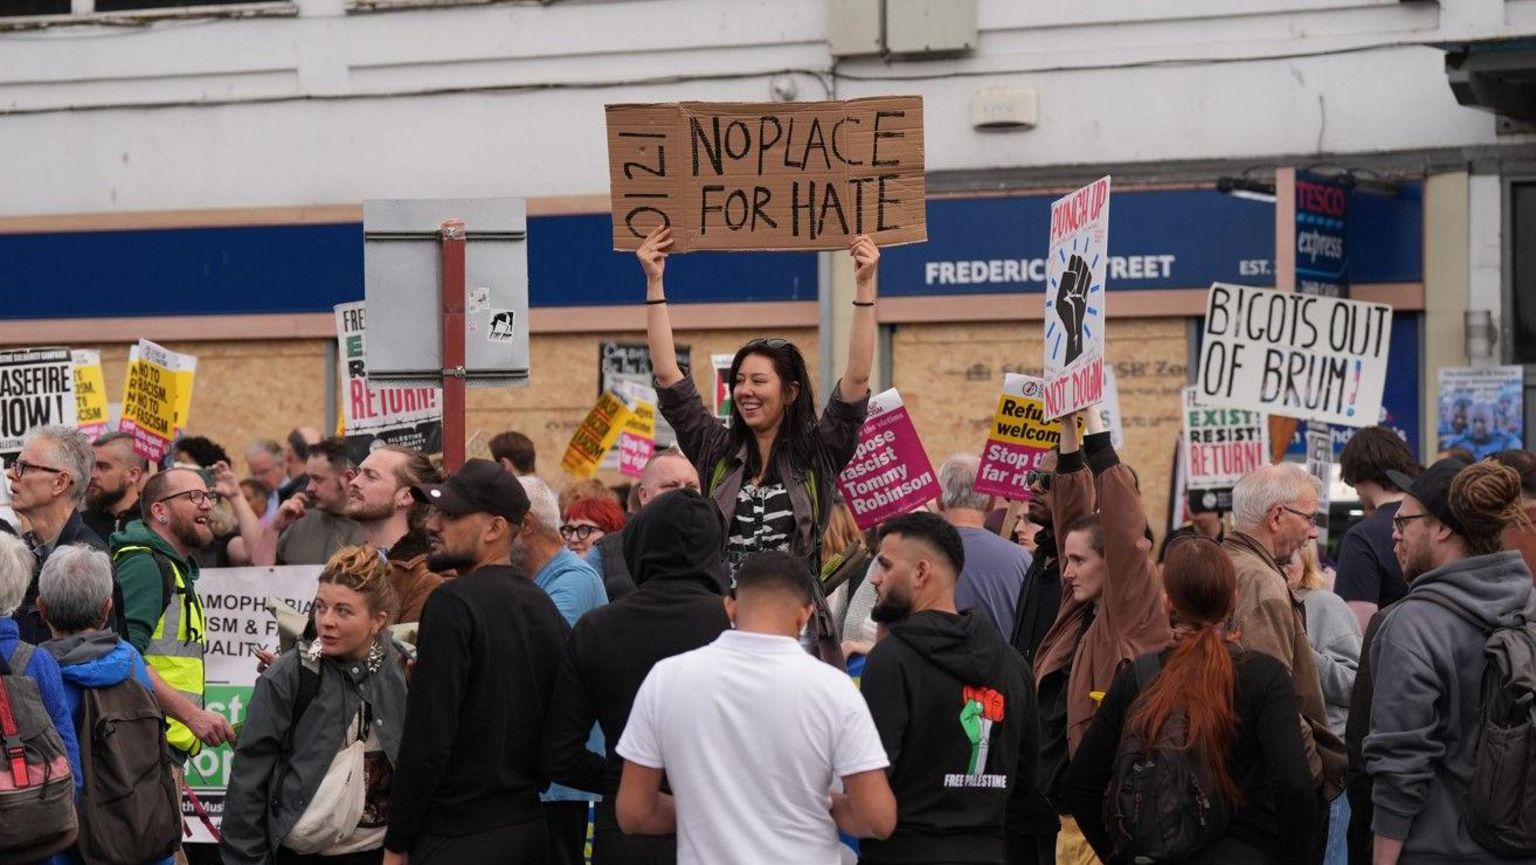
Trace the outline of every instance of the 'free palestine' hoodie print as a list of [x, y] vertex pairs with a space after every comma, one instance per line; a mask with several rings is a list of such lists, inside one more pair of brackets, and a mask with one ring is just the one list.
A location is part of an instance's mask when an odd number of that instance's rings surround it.
[[1038, 721], [1033, 688], [1023, 661], [985, 617], [925, 610], [892, 627], [890, 635], [871, 651], [860, 685], [891, 763], [890, 782], [899, 805], [896, 831], [885, 841], [865, 840], [861, 846], [861, 863], [1002, 862], [1003, 850], [1002, 821], [1008, 797], [1034, 785], [1038, 756]]

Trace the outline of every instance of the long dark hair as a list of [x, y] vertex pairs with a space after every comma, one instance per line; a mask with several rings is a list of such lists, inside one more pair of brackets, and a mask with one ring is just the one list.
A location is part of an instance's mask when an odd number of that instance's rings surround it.
[[1161, 673], [1143, 690], [1128, 725], [1145, 742], [1155, 741], [1162, 727], [1175, 712], [1182, 712], [1187, 720], [1187, 745], [1208, 762], [1221, 793], [1238, 806], [1244, 800], [1226, 765], [1229, 746], [1235, 736], [1238, 718], [1234, 703], [1236, 670], [1222, 626], [1235, 607], [1237, 596], [1236, 572], [1224, 548], [1210, 539], [1180, 537], [1169, 545], [1163, 571], [1164, 590], [1173, 608], [1176, 644]]
[[[815, 457], [815, 438], [816, 416], [812, 384], [803, 356], [793, 344], [781, 339], [752, 340], [737, 351], [730, 367], [728, 385], [733, 392], [740, 367], [749, 355], [759, 355], [770, 360], [781, 382], [781, 392], [786, 399], [784, 415], [770, 452], [770, 465], [777, 462], [781, 453], [793, 465], [803, 469], [812, 468]], [[731, 403], [731, 440], [735, 449], [745, 446], [747, 478], [756, 477], [764, 470], [752, 431], [747, 427], [733, 396]], [[787, 399], [792, 385], [798, 389], [793, 400]], [[713, 467], [700, 467], [701, 472], [711, 471]], [[790, 479], [780, 478], [780, 482], [789, 483]]]

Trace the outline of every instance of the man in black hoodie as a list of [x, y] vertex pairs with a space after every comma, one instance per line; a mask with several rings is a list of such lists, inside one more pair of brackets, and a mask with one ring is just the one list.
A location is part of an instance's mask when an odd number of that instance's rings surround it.
[[936, 514], [921, 512], [897, 517], [883, 524], [875, 571], [870, 578], [877, 591], [874, 620], [891, 624], [889, 637], [877, 644], [867, 660], [861, 687], [891, 763], [890, 780], [898, 802], [898, 825], [888, 840], [862, 842], [860, 863], [1004, 863], [1004, 805], [1034, 788], [1038, 755], [1038, 717], [1026, 666], [986, 618], [956, 611], [953, 591], [964, 562], [963, 544], [956, 530]]
[[[617, 825], [614, 808], [624, 761], [616, 752], [637, 691], [656, 662], [709, 644], [730, 627], [719, 585], [721, 528], [711, 504], [694, 489], [679, 489], [653, 498], [625, 526], [623, 554], [637, 588], [629, 594], [584, 616], [576, 625], [566, 646], [546, 724], [543, 748], [543, 770], [555, 782], [604, 794], [596, 809], [593, 865], [671, 865], [676, 859], [676, 836], [625, 836]], [[607, 746], [606, 761], [586, 749], [587, 734], [594, 720], [601, 724]]]
[[[1016, 621], [1011, 643], [1024, 659], [1026, 670], [1032, 670], [1039, 645], [1057, 617], [1062, 593], [1059, 560], [1052, 518], [1050, 482], [1057, 465], [1057, 454], [1055, 450], [1045, 453], [1030, 478], [1031, 499], [1028, 504], [1028, 515], [1031, 522], [1041, 527], [1037, 533], [1035, 554], [1020, 590]], [[1054, 865], [1055, 842], [1059, 824], [1055, 811], [1032, 782], [1028, 794], [1010, 798], [1005, 826], [1008, 865]]]

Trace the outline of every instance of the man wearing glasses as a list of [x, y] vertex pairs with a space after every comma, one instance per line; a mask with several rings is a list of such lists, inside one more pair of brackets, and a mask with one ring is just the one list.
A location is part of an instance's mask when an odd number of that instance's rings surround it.
[[85, 499], [94, 457], [89, 438], [71, 427], [46, 426], [33, 431], [18, 456], [5, 467], [12, 509], [27, 521], [25, 538], [36, 559], [36, 567], [20, 608], [15, 613], [21, 639], [36, 646], [52, 638], [37, 609], [38, 575], [48, 556], [61, 545], [84, 544], [96, 549], [106, 550], [106, 543], [85, 525], [79, 510]]
[[1304, 606], [1291, 592], [1279, 563], [1288, 561], [1306, 542], [1318, 536], [1315, 516], [1322, 483], [1296, 462], [1265, 466], [1244, 476], [1233, 489], [1233, 519], [1235, 530], [1227, 534], [1224, 546], [1233, 561], [1237, 579], [1238, 599], [1230, 627], [1239, 633], [1243, 647], [1275, 656], [1290, 671], [1303, 718], [1303, 738], [1313, 776], [1318, 783], [1323, 824], [1317, 836], [1316, 861], [1320, 862], [1328, 832], [1326, 824], [1330, 801], [1342, 790], [1346, 747], [1329, 727], [1321, 682], [1305, 627]]
[[213, 533], [208, 524], [209, 514], [219, 503], [219, 493], [209, 491], [198, 471], [173, 469], [151, 476], [141, 493], [141, 517], [112, 538], [112, 556], [123, 595], [128, 641], [142, 653], [149, 666], [157, 698], [170, 719], [166, 737], [179, 764], [206, 745], [215, 746], [234, 739], [234, 731], [226, 718], [203, 709], [205, 632], [203, 607], [195, 589], [200, 570], [191, 553], [212, 544]]

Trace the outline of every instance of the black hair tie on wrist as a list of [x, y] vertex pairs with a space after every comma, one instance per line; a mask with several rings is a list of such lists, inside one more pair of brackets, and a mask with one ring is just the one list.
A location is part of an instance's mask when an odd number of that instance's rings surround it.
[[667, 299], [663, 298], [661, 299], [647, 299], [645, 302], [646, 305], [659, 305], [667, 303]]
[[854, 306], [861, 307], [873, 307], [876, 305], [874, 301], [863, 302], [855, 300], [851, 302]]

